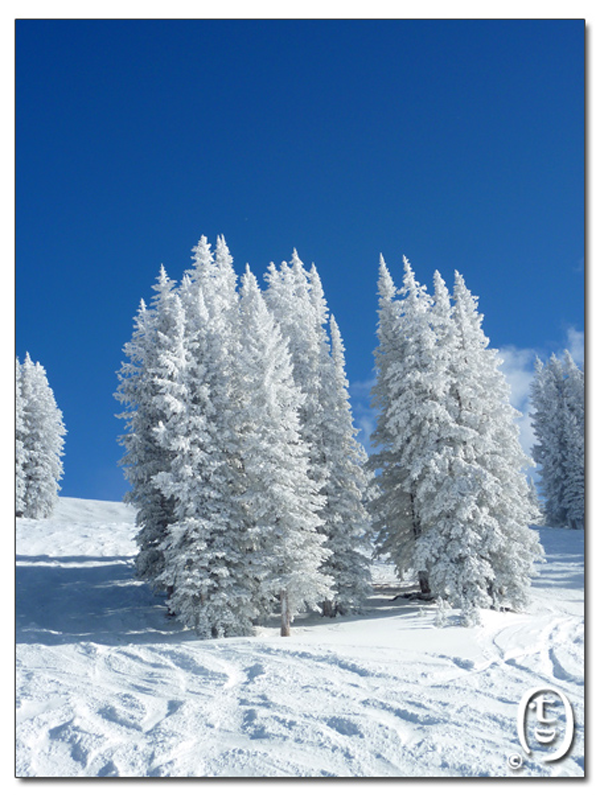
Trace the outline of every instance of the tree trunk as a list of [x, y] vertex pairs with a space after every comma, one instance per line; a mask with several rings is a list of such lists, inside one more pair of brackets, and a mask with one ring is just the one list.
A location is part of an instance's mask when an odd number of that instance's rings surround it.
[[[174, 592], [174, 586], [172, 585], [168, 585], [166, 589], [167, 598], [167, 602], [172, 596]], [[176, 617], [176, 613], [171, 609], [167, 606], [167, 616], [170, 617]]]
[[[410, 501], [412, 521], [412, 527], [414, 539], [416, 540], [420, 537], [421, 533], [420, 521], [417, 516], [415, 505], [415, 496], [411, 491], [410, 496]], [[430, 589], [427, 572], [423, 571], [419, 571], [418, 575], [420, 591], [422, 595], [430, 595]]]
[[336, 617], [337, 613], [337, 606], [330, 600], [325, 600], [322, 604], [322, 611], [324, 616], [332, 618]]
[[415, 506], [415, 496], [411, 491], [410, 496], [411, 515], [413, 536], [415, 540], [419, 538], [421, 533], [420, 524], [416, 511]]
[[283, 589], [280, 594], [281, 610], [281, 636], [290, 636], [290, 615], [287, 591]]

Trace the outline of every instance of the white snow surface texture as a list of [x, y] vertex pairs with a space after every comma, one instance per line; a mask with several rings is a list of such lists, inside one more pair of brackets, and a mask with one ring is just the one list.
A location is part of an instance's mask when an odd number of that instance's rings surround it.
[[[134, 510], [120, 503], [61, 498], [51, 520], [17, 519], [17, 717], [16, 776], [159, 777], [465, 777], [584, 776], [583, 531], [544, 528], [539, 531], [547, 559], [534, 583], [532, 604], [527, 614], [483, 612], [481, 627], [435, 626], [436, 608], [397, 598], [392, 569], [384, 564], [373, 565], [373, 582], [389, 586], [374, 592], [365, 615], [330, 619], [307, 615], [296, 619], [290, 638], [279, 638], [277, 625], [257, 628], [255, 637], [200, 640], [165, 614], [164, 605], [134, 573]], [[541, 687], [561, 689], [573, 707], [576, 727], [573, 748], [562, 761], [544, 764], [541, 757], [525, 757], [517, 737], [517, 708], [524, 691]], [[515, 772], [508, 765], [508, 757], [521, 753], [524, 765]]]

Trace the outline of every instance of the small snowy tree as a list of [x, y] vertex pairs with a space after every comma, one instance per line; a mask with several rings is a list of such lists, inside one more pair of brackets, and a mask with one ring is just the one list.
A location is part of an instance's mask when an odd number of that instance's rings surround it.
[[17, 461], [16, 486], [17, 497], [17, 512], [28, 518], [46, 518], [52, 515], [56, 502], [63, 470], [62, 460], [66, 430], [61, 412], [57, 406], [53, 392], [49, 385], [45, 370], [38, 362], [34, 363], [27, 352], [23, 365], [17, 368], [17, 409], [16, 429], [17, 445], [16, 449]]
[[584, 524], [585, 508], [585, 399], [584, 376], [583, 370], [578, 368], [569, 352], [565, 351], [564, 357], [565, 367], [565, 417], [567, 448], [566, 457], [566, 482], [564, 492], [565, 506], [567, 521], [571, 528], [582, 528]]
[[564, 509], [564, 487], [566, 480], [564, 454], [566, 450], [565, 431], [565, 408], [563, 392], [563, 368], [558, 358], [554, 354], [545, 366], [540, 359], [536, 359], [534, 380], [532, 384], [531, 399], [533, 408], [532, 425], [538, 442], [533, 446], [533, 455], [540, 468], [540, 482], [545, 501], [544, 509], [547, 523], [558, 526], [566, 525], [566, 515]]
[[547, 523], [559, 527], [582, 527], [584, 518], [585, 483], [584, 474], [584, 382], [583, 371], [576, 366], [569, 352], [565, 352], [564, 362], [553, 354], [545, 365], [537, 358], [531, 393], [531, 399], [533, 408], [532, 423], [537, 439], [533, 449], [533, 455], [540, 468], [541, 487], [545, 502], [544, 509]]
[[544, 514], [541, 506], [536, 484], [533, 477], [529, 475], [528, 482], [530, 503], [534, 510], [534, 514], [533, 523], [539, 525], [544, 523]]
[[26, 455], [25, 442], [26, 430], [24, 414], [24, 407], [21, 383], [21, 366], [17, 357], [16, 362], [15, 397], [15, 511], [17, 516], [23, 516], [25, 509], [25, 498], [27, 486], [26, 479]]

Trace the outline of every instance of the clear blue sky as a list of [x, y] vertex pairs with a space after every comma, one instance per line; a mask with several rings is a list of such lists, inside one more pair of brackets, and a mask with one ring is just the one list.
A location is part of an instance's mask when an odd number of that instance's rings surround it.
[[568, 344], [568, 330], [584, 330], [584, 22], [575, 20], [219, 21], [22, 21], [16, 22], [16, 353], [21, 359], [27, 351], [45, 367], [68, 430], [62, 496], [119, 500], [127, 487], [117, 462], [123, 452], [115, 440], [123, 429], [113, 395], [122, 354], [140, 298], [148, 299], [161, 262], [175, 280], [190, 266], [191, 249], [203, 233], [213, 242], [223, 233], [240, 273], [247, 262], [259, 277], [270, 262], [288, 259], [294, 246], [308, 267], [314, 260], [345, 340], [349, 381], [362, 384], [372, 378], [376, 317], [376, 286], [379, 252], [401, 283], [401, 258], [406, 253], [420, 281], [429, 284], [436, 268], [451, 286], [457, 268], [479, 300], [491, 346], [538, 352], [542, 358]]

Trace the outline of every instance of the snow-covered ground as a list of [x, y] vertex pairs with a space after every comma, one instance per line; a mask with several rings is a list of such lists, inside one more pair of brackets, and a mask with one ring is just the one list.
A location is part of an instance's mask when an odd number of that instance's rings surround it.
[[[381, 776], [584, 776], [583, 532], [552, 529], [540, 530], [548, 558], [535, 582], [529, 614], [483, 612], [481, 627], [435, 626], [436, 608], [397, 598], [388, 567], [373, 568], [377, 589], [364, 616], [331, 620], [315, 617], [297, 618], [290, 638], [279, 638], [277, 625], [258, 628], [256, 637], [203, 641], [166, 617], [161, 600], [134, 577], [134, 513], [122, 504], [62, 498], [54, 517], [47, 521], [17, 520], [17, 728], [17, 776]], [[573, 748], [560, 762], [544, 764], [540, 747], [527, 758], [518, 740], [517, 709], [524, 692], [536, 688], [559, 688], [573, 707], [576, 727]], [[519, 755], [523, 766], [512, 771], [507, 760]]]

